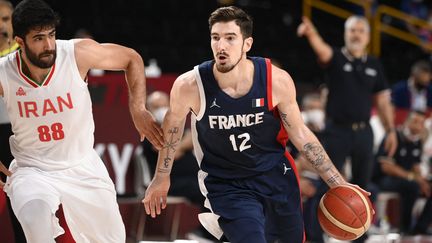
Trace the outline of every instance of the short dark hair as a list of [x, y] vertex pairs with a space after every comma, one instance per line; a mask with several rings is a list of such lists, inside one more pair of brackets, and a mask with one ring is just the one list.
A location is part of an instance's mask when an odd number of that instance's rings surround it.
[[411, 119], [414, 115], [416, 115], [420, 116], [425, 117], [427, 116], [426, 112], [418, 109], [412, 109], [411, 111], [410, 109], [408, 116], [407, 115], [407, 120]]
[[425, 60], [419, 60], [414, 63], [411, 68], [411, 74], [414, 74], [419, 72], [432, 73], [432, 70], [431, 66], [429, 62]]
[[251, 16], [241, 9], [237, 7], [233, 6], [229, 6], [227, 7], [221, 7], [212, 12], [208, 20], [209, 24], [209, 28], [211, 32], [212, 27], [215, 23], [222, 22], [228, 22], [234, 20], [236, 24], [240, 27], [241, 32], [244, 38], [252, 37], [253, 27], [253, 21]]
[[41, 0], [22, 0], [16, 7], [12, 15], [12, 24], [14, 35], [23, 38], [32, 30], [37, 29], [42, 29], [54, 27], [54, 28], [58, 26], [60, 22], [60, 19], [58, 15], [48, 4]]

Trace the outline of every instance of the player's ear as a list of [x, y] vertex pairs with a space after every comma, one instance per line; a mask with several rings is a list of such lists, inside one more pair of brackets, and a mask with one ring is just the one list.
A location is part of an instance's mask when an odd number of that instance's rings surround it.
[[245, 39], [244, 42], [243, 48], [243, 52], [247, 52], [251, 49], [253, 42], [253, 38], [251, 37], [249, 37]]
[[15, 40], [16, 42], [20, 47], [20, 49], [22, 49], [24, 45], [24, 41], [21, 37], [15, 36]]

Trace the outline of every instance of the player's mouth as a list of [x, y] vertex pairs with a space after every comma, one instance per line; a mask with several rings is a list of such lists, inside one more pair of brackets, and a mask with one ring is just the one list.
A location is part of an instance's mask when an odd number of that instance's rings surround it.
[[217, 56], [218, 60], [222, 63], [225, 63], [228, 59], [229, 58], [225, 55], [219, 55]]

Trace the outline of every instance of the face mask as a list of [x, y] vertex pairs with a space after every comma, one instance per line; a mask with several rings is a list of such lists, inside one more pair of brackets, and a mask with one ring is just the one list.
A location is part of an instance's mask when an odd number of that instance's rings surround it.
[[321, 130], [322, 129], [324, 128], [324, 123], [325, 115], [323, 110], [317, 109], [312, 109], [314, 110], [310, 110], [302, 112], [302, 114], [305, 124], [311, 124], [315, 127]]
[[154, 116], [157, 123], [162, 124], [163, 121], [166, 114], [168, 110], [168, 107], [160, 107], [153, 111], [153, 116]]

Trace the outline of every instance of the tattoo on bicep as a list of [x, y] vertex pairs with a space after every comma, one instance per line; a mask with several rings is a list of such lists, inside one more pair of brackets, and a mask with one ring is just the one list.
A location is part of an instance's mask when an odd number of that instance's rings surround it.
[[173, 160], [173, 156], [179, 143], [180, 139], [174, 139], [174, 135], [175, 137], [179, 132], [179, 128], [177, 127], [175, 127], [168, 130], [169, 135], [169, 139], [168, 142], [167, 140], [163, 149], [167, 149], [166, 155], [164, 159], [162, 160], [164, 161], [163, 165], [165, 169], [168, 168]]
[[280, 112], [280, 116], [282, 120], [282, 121], [287, 127], [291, 127], [291, 124], [288, 122], [287, 115], [286, 113]]
[[321, 145], [314, 143], [308, 143], [304, 145], [303, 150], [302, 152], [307, 160], [312, 164], [314, 168], [319, 169], [324, 163], [326, 158], [324, 150]]

